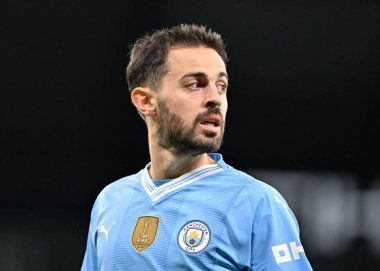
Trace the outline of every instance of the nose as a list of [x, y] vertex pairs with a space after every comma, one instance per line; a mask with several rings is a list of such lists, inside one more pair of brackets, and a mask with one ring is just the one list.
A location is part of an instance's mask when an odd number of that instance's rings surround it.
[[206, 91], [205, 104], [206, 107], [209, 108], [213, 108], [220, 107], [222, 104], [222, 99], [221, 94], [218, 90], [216, 86], [215, 85], [213, 86], [209, 86]]

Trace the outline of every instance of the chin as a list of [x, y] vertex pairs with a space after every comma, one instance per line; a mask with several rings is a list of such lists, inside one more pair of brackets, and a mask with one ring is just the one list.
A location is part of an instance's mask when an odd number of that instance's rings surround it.
[[214, 138], [218, 136], [218, 133], [209, 131], [206, 131], [205, 134], [206, 137], [209, 138]]
[[193, 143], [195, 143], [194, 146], [197, 146], [199, 150], [203, 153], [207, 153], [214, 152], [218, 151], [220, 149], [222, 142], [222, 140], [219, 136], [217, 139], [216, 135], [213, 136], [204, 138], [204, 137], [196, 142]]

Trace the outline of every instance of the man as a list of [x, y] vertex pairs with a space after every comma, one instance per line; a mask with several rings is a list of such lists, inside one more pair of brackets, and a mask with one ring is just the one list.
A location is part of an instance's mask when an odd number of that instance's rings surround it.
[[132, 102], [147, 125], [149, 147], [151, 162], [141, 171], [110, 184], [99, 194], [92, 211], [87, 247], [82, 270], [297, 270], [311, 270], [299, 238], [299, 229], [295, 217], [279, 193], [271, 187], [226, 164], [220, 154], [215, 153], [221, 146], [224, 131], [227, 106], [228, 75], [226, 69], [227, 55], [220, 35], [198, 25], [181, 25], [154, 32], [139, 39], [132, 49], [127, 70], [127, 79], [131, 93]]

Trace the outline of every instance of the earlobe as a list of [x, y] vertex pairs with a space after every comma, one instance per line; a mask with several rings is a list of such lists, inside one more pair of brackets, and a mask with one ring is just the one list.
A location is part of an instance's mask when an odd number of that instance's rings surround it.
[[136, 108], [140, 113], [146, 117], [147, 116], [151, 116], [155, 114], [155, 106], [152, 102], [152, 91], [147, 87], [136, 87], [131, 93], [131, 98], [132, 102]]

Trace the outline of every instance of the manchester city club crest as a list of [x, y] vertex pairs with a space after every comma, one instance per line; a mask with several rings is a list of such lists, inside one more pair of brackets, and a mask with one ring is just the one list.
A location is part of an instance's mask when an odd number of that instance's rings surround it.
[[211, 234], [210, 230], [206, 223], [201, 221], [195, 220], [187, 223], [182, 227], [178, 235], [178, 243], [181, 249], [189, 253], [196, 253], [200, 252], [205, 249], [208, 244], [210, 240]]

